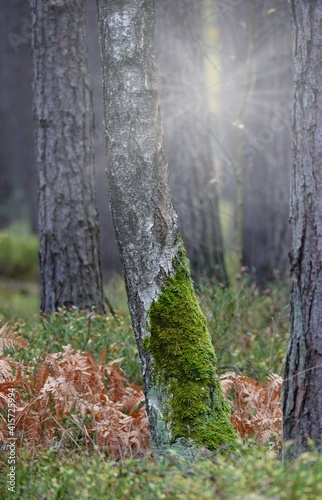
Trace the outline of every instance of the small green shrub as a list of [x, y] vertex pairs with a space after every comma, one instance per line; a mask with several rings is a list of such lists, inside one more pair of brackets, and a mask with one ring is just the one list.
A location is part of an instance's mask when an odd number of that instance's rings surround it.
[[263, 382], [269, 373], [281, 373], [286, 346], [289, 333], [289, 291], [285, 285], [277, 283], [261, 292], [252, 284], [247, 276], [242, 276], [235, 286], [226, 287], [216, 282], [205, 281], [199, 286], [200, 305], [207, 319], [208, 326], [218, 359], [218, 369], [220, 373], [232, 370], [250, 377]]
[[39, 315], [40, 300], [38, 291], [38, 287], [36, 284], [11, 281], [6, 280], [4, 281], [0, 280], [0, 320], [7, 321], [16, 321], [22, 318], [26, 319], [38, 313]]
[[[53, 448], [41, 453], [35, 458], [28, 456], [28, 450], [22, 451], [16, 470], [16, 498], [30, 499], [43, 498], [49, 500], [75, 498], [81, 500], [90, 498], [118, 500], [153, 500], [157, 499], [176, 500], [205, 500], [218, 498], [240, 500], [248, 499], [311, 500], [322, 498], [322, 455], [313, 452], [304, 454], [292, 463], [282, 463], [273, 452], [253, 447], [250, 443], [242, 451], [241, 455], [218, 456], [214, 455], [203, 459], [194, 465], [187, 465], [174, 454], [172, 459], [165, 460], [159, 464], [147, 459], [133, 459], [116, 463], [108, 460], [101, 454], [88, 455], [86, 451], [81, 455], [74, 452], [65, 453]], [[12, 498], [13, 494], [7, 491], [5, 473], [0, 476], [0, 488], [3, 498]]]
[[38, 238], [30, 233], [24, 225], [18, 224], [0, 232], [0, 278], [13, 279], [24, 281], [38, 281]]
[[13, 355], [16, 360], [24, 359], [27, 363], [48, 353], [54, 353], [60, 351], [63, 346], [69, 344], [76, 349], [88, 352], [99, 362], [101, 354], [106, 349], [105, 363], [116, 358], [124, 358], [121, 366], [129, 380], [133, 383], [141, 384], [140, 362], [129, 314], [121, 310], [116, 311], [114, 315], [99, 315], [94, 312], [84, 312], [74, 308], [69, 311], [62, 309], [52, 315], [33, 318], [18, 324], [21, 334], [31, 347], [27, 350], [17, 352]]
[[[289, 323], [289, 293], [286, 287], [276, 283], [262, 293], [244, 276], [235, 287], [226, 288], [219, 284], [211, 281], [203, 282], [198, 289], [200, 306], [206, 316], [209, 329], [217, 356], [217, 368], [219, 373], [230, 371], [246, 375], [260, 382], [266, 379], [268, 373], [281, 373], [288, 335]], [[74, 348], [90, 352], [98, 362], [102, 349], [107, 349], [107, 361], [121, 356], [125, 358], [122, 365], [128, 379], [135, 383], [141, 383], [140, 365], [138, 353], [128, 311], [116, 309], [115, 316], [111, 314], [100, 316], [93, 313], [80, 313], [76, 308], [68, 312], [61, 310], [48, 317], [31, 316], [39, 308], [39, 297], [33, 292], [19, 289], [15, 290], [0, 285], [0, 317], [5, 321], [26, 318], [20, 322], [21, 332], [31, 346], [28, 352], [14, 355], [28, 357], [27, 361], [47, 353], [60, 351], [63, 345], [71, 344]], [[107, 287], [107, 293], [114, 307], [118, 307], [119, 290], [113, 292]]]

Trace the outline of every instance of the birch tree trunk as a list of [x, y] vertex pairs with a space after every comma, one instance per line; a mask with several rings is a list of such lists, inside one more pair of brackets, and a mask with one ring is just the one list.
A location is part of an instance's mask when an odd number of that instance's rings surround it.
[[85, 308], [95, 306], [97, 312], [104, 311], [99, 249], [99, 227], [94, 184], [94, 160], [92, 144], [93, 128], [93, 116], [87, 57], [87, 42], [85, 18], [85, 0], [30, 0], [32, 11], [32, 37], [34, 80], [34, 114], [39, 191], [40, 270], [41, 274], [42, 298], [41, 309], [47, 314], [63, 306]]
[[169, 164], [169, 176], [174, 202], [178, 211], [180, 231], [190, 260], [193, 277], [197, 280], [203, 275], [213, 276], [223, 283], [227, 283], [227, 278], [224, 261], [223, 243], [219, 218], [217, 185], [214, 181], [215, 173], [210, 137], [206, 86], [204, 77], [202, 35], [202, 0], [156, 0], [156, 28], [158, 57], [160, 102], [162, 121], [164, 126], [166, 158]]
[[168, 182], [167, 164], [165, 159], [158, 98], [156, 55], [154, 37], [155, 9], [153, 0], [98, 0], [98, 11], [102, 58], [109, 193], [113, 221], [125, 277], [130, 312], [140, 355], [152, 444], [158, 455], [171, 445], [185, 454], [194, 449], [193, 443], [215, 449], [221, 445], [234, 443], [235, 435], [229, 420], [229, 411], [215, 373], [216, 359], [204, 318], [195, 297], [189, 271], [189, 266], [178, 230], [177, 216], [172, 204]]
[[292, 234], [291, 277], [292, 281], [291, 298], [290, 337], [286, 359], [283, 401], [283, 436], [285, 457], [295, 457], [311, 447], [313, 441], [315, 447], [322, 453], [322, 269], [322, 120], [322, 99], [321, 76], [322, 59], [321, 36], [322, 3], [305, 0], [291, 0], [291, 5], [294, 28], [294, 91], [293, 114], [293, 173], [291, 195], [291, 218]]

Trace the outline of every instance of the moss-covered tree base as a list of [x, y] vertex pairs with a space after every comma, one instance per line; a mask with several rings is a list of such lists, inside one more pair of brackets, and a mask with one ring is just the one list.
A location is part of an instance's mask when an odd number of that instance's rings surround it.
[[144, 348], [152, 355], [153, 361], [152, 365], [154, 386], [148, 394], [148, 399], [158, 399], [158, 410], [155, 416], [155, 423], [157, 427], [153, 433], [156, 448], [163, 447], [167, 442], [180, 452], [181, 448], [188, 448], [187, 444], [192, 442], [197, 446], [203, 446], [214, 451], [220, 447], [235, 446], [236, 434], [229, 418], [230, 408], [224, 398], [216, 372], [216, 358], [204, 316], [198, 304], [190, 276], [189, 262], [182, 244], [174, 260], [174, 274], [166, 278], [161, 295], [152, 303], [149, 313], [149, 326], [150, 336], [145, 339]]

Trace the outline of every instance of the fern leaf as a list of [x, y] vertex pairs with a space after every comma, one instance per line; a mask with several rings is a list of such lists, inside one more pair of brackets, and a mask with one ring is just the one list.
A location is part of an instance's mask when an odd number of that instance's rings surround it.
[[1, 360], [0, 361], [0, 383], [12, 378], [12, 371], [11, 364], [7, 361], [3, 359]]
[[20, 335], [18, 331], [11, 325], [6, 322], [0, 329], [0, 355], [3, 355], [4, 348], [13, 348], [28, 347], [28, 345]]

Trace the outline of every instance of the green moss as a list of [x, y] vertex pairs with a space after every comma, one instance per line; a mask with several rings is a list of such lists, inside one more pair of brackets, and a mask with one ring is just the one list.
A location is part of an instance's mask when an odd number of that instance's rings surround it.
[[149, 313], [149, 330], [151, 334], [144, 342], [145, 347], [153, 356], [153, 370], [154, 384], [163, 391], [162, 412], [168, 426], [171, 443], [183, 437], [193, 439], [194, 443], [214, 450], [223, 445], [233, 445], [236, 439], [236, 435], [229, 418], [230, 409], [224, 398], [219, 381], [216, 376], [216, 358], [204, 316], [197, 301], [190, 276], [189, 262], [182, 244], [174, 260], [174, 275], [166, 278], [162, 293], [151, 306]]

